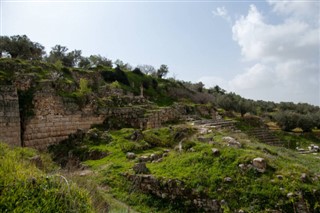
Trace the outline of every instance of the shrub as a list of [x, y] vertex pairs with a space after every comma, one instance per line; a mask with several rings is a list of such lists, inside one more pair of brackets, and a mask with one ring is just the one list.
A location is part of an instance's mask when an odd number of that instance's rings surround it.
[[35, 165], [31, 163], [29, 159], [37, 154], [35, 150], [24, 148], [19, 148], [11, 149], [6, 145], [0, 143], [0, 162], [0, 190], [1, 194], [0, 199], [0, 212], [93, 212], [93, 210], [90, 199], [87, 192], [79, 188], [74, 184], [70, 182], [64, 177], [58, 174], [48, 176], [43, 172], [38, 169]]

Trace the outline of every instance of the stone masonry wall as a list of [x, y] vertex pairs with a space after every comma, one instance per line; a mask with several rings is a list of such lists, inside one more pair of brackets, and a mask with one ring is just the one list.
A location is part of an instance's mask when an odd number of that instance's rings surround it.
[[168, 107], [162, 108], [159, 110], [152, 111], [149, 115], [146, 116], [146, 128], [157, 128], [161, 127], [164, 123], [172, 121], [175, 121], [179, 119], [184, 115], [186, 115], [186, 111], [184, 107], [179, 105], [175, 105], [172, 107]]
[[[106, 116], [100, 115], [95, 115], [92, 109], [90, 113], [78, 110], [74, 112], [70, 112], [66, 109], [64, 104], [62, 98], [58, 96], [52, 90], [48, 89], [36, 92], [34, 96], [33, 102], [34, 106], [34, 111], [35, 115], [31, 118], [27, 120], [25, 130], [23, 136], [24, 146], [37, 148], [38, 149], [45, 149], [49, 145], [57, 143], [67, 138], [69, 134], [74, 133], [79, 129], [85, 130], [89, 129], [91, 125], [96, 124], [101, 124], [104, 120]], [[86, 109], [87, 112], [91, 110]]]
[[0, 141], [5, 142], [11, 145], [21, 146], [20, 129], [20, 123], [19, 104], [17, 92], [16, 88], [13, 86], [0, 86]]
[[79, 105], [73, 100], [69, 100], [58, 95], [50, 83], [43, 83], [33, 95], [33, 114], [31, 117], [23, 118], [23, 124], [21, 124], [19, 109], [19, 102], [17, 92], [15, 86], [0, 86], [0, 141], [3, 141], [11, 145], [31, 147], [39, 149], [44, 149], [49, 145], [57, 143], [67, 138], [70, 134], [74, 133], [79, 129], [86, 131], [94, 124], [99, 124], [106, 123], [111, 128], [120, 128], [123, 126], [130, 126], [134, 128], [146, 129], [151, 128], [160, 128], [165, 122], [177, 121], [187, 114], [186, 106], [180, 105], [174, 105], [170, 107], [166, 107], [153, 109], [136, 106], [109, 107], [99, 108], [94, 98], [88, 103], [80, 109]]

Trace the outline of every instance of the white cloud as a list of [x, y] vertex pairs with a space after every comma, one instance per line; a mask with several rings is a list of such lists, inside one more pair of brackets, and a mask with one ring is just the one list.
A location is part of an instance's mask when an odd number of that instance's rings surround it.
[[320, 71], [319, 62], [320, 34], [319, 21], [314, 21], [319, 19], [319, 3], [310, 2], [268, 1], [272, 8], [273, 12], [282, 15], [282, 21], [276, 24], [267, 23], [267, 18], [263, 16], [255, 6], [251, 4], [247, 16], [241, 16], [234, 24], [232, 28], [233, 38], [241, 48], [241, 53], [246, 61], [254, 62], [255, 65], [235, 77], [228, 83], [231, 89], [243, 95], [248, 95], [252, 98], [262, 99], [268, 97], [277, 101], [290, 99], [296, 102], [308, 102], [314, 104], [320, 105], [319, 73]]
[[228, 12], [225, 7], [217, 7], [216, 10], [212, 11], [212, 13], [216, 16], [218, 16], [224, 18], [227, 22], [231, 23], [231, 18], [228, 14]]
[[310, 18], [314, 19], [316, 15], [317, 15], [319, 20], [319, 2], [315, 1], [310, 1], [306, 2], [300, 1], [295, 1], [281, 0], [283, 1], [276, 0], [278, 1], [272, 0], [267, 0], [268, 3], [273, 7], [273, 11], [279, 14], [279, 15], [283, 15], [290, 16], [294, 18], [304, 18], [302, 19]]
[[240, 89], [240, 90], [253, 89], [260, 87], [266, 88], [274, 85], [274, 80], [271, 75], [274, 71], [269, 69], [268, 67], [262, 64], [258, 63], [259, 64], [256, 64], [245, 72], [245, 73], [238, 75], [228, 83], [231, 90]]

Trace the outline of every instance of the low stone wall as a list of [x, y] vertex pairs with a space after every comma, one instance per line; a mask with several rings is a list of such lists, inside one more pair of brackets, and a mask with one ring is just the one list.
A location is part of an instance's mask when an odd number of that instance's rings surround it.
[[190, 212], [193, 209], [199, 212], [213, 212], [218, 213], [223, 212], [219, 201], [201, 195], [194, 190], [187, 188], [183, 182], [178, 180], [170, 179], [166, 180], [162, 179], [158, 179], [151, 175], [139, 175], [125, 174], [126, 178], [133, 183], [135, 188], [144, 192], [152, 194], [162, 199], [166, 199], [173, 202], [176, 201], [185, 202], [189, 203], [192, 209], [188, 209]]
[[172, 121], [176, 121], [180, 119], [181, 119], [181, 117], [187, 113], [185, 107], [180, 105], [173, 105], [175, 106], [162, 108], [158, 110], [152, 111], [146, 116], [145, 123], [146, 128], [157, 128], [161, 127], [164, 123]]
[[19, 103], [17, 92], [16, 88], [13, 86], [0, 86], [0, 141], [6, 142], [7, 143], [11, 145], [20, 146], [21, 144], [20, 124]]

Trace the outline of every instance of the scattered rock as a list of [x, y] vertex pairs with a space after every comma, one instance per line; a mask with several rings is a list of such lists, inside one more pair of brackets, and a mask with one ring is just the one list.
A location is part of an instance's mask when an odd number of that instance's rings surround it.
[[79, 175], [79, 176], [84, 177], [82, 176], [87, 176], [93, 173], [92, 172], [91, 170], [84, 170], [80, 172]]
[[127, 152], [126, 154], [126, 158], [129, 159], [135, 159], [136, 157], [135, 153], [131, 152]]
[[151, 161], [153, 162], [151, 163], [157, 163], [162, 162], [162, 160], [164, 159], [160, 158], [156, 160]]
[[308, 177], [306, 173], [302, 173], [300, 177], [301, 181], [305, 183], [306, 181], [307, 183]]
[[136, 174], [149, 174], [150, 172], [148, 168], [146, 166], [145, 162], [140, 162], [142, 163], [138, 163], [133, 166], [133, 169]]
[[190, 152], [195, 152], [195, 150], [192, 146], [190, 149], [187, 150]]
[[220, 154], [220, 150], [215, 148], [212, 148], [212, 154], [215, 156], [219, 156]]
[[224, 182], [232, 182], [232, 178], [230, 177], [225, 177], [224, 180]]
[[151, 162], [152, 161], [154, 161], [159, 159], [163, 156], [160, 154], [156, 154], [154, 153], [150, 155]]
[[164, 153], [163, 152], [162, 157], [167, 157], [168, 155], [168, 153]]
[[253, 165], [256, 170], [262, 173], [266, 171], [266, 169], [267, 165], [265, 159], [260, 157], [253, 159]]
[[283, 176], [282, 175], [278, 175], [276, 176], [279, 180], [283, 180]]
[[134, 132], [130, 137], [131, 140], [138, 141], [142, 140], [144, 138], [143, 134], [141, 130], [135, 130]]
[[149, 156], [142, 156], [139, 158], [139, 162], [146, 162], [151, 161]]
[[291, 192], [290, 191], [287, 195], [288, 198], [292, 198], [294, 195], [295, 194]]
[[241, 148], [241, 143], [239, 142], [235, 139], [229, 136], [224, 137], [222, 139], [223, 141], [228, 143], [228, 146], [236, 148]]

